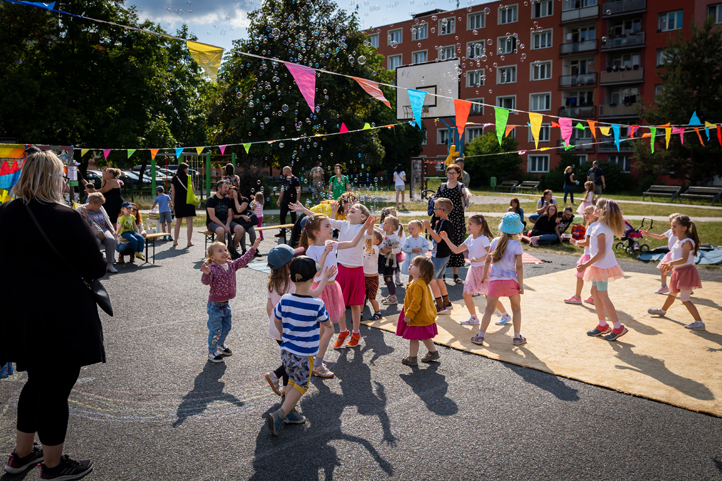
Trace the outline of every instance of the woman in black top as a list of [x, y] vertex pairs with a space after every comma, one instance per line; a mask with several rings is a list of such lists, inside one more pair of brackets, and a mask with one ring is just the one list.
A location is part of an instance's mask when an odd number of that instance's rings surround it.
[[193, 232], [193, 219], [196, 215], [195, 205], [187, 203], [188, 181], [188, 164], [184, 163], [180, 163], [176, 172], [172, 180], [172, 189], [171, 196], [175, 212], [176, 222], [174, 229], [174, 246], [178, 245], [180, 229], [184, 217], [186, 221], [187, 231], [187, 246], [190, 247], [194, 245], [191, 241]]
[[560, 241], [558, 230], [558, 212], [556, 204], [550, 204], [547, 209], [546, 213], [540, 216], [536, 221], [533, 228], [530, 232], [528, 237], [523, 237], [523, 239], [529, 242], [533, 245], [555, 243]]
[[576, 205], [574, 201], [574, 188], [577, 183], [574, 178], [574, 174], [572, 171], [572, 166], [568, 166], [564, 172], [564, 203], [566, 204], [568, 193], [570, 196], [572, 205]]
[[121, 194], [121, 187], [123, 186], [123, 182], [118, 178], [121, 172], [119, 169], [107, 167], [108, 168], [103, 169], [103, 179], [101, 187], [98, 191], [104, 195], [105, 199], [104, 207], [112, 224], [115, 224], [120, 213], [121, 206], [124, 201]]
[[[62, 204], [63, 181], [63, 163], [54, 153], [47, 151], [28, 155], [18, 182], [12, 190], [16, 200], [0, 205], [0, 303], [4, 310], [0, 318], [0, 363], [15, 362], [19, 371], [27, 371], [27, 380], [18, 399], [16, 445], [8, 464], [11, 473], [21, 473], [44, 459], [43, 474], [53, 476], [80, 476], [92, 469], [91, 461], [77, 462], [62, 454], [69, 416], [68, 397], [78, 377], [81, 367], [105, 361], [102, 328], [94, 298], [79, 276], [90, 281], [105, 275], [106, 264], [90, 226], [78, 212]], [[57, 251], [72, 258], [73, 271], [63, 259], [51, 249], [28, 212], [28, 207]], [[36, 432], [42, 444], [42, 449], [33, 446]], [[23, 255], [40, 252], [44, 255]]]

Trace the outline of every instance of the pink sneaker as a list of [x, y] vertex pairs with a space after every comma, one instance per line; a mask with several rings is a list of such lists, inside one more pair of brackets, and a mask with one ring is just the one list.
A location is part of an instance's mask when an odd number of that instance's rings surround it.
[[594, 305], [594, 300], [592, 296], [591, 295], [590, 297], [583, 302]]
[[571, 296], [570, 298], [564, 299], [564, 302], [568, 304], [573, 304], [578, 305], [582, 304], [581, 298], [577, 296]]
[[664, 285], [666, 286], [662, 286], [655, 291], [656, 294], [666, 294], [670, 291], [669, 290], [668, 286]]
[[538, 238], [536, 237], [531, 237], [531, 241], [530, 242], [532, 246], [537, 247], [538, 247]]

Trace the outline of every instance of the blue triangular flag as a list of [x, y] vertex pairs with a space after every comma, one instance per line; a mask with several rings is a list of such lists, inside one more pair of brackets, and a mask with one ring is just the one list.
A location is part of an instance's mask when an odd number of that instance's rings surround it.
[[184, 148], [175, 148], [175, 154], [177, 158], [180, 158], [182, 151], [183, 153]]
[[612, 125], [612, 127], [614, 135], [614, 142], [617, 148], [617, 149], [619, 153], [620, 146], [619, 148], [620, 142], [620, 126], [618, 125]]
[[693, 126], [700, 126], [702, 125], [695, 111], [692, 116], [688, 124], [688, 125]]
[[421, 128], [421, 121], [422, 109], [425, 97], [428, 92], [412, 89], [408, 89], [408, 93], [410, 101], [410, 105], [417, 125]]

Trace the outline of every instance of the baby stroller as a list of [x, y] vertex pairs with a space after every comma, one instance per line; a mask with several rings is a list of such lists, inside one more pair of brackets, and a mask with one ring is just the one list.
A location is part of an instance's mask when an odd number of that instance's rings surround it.
[[653, 219], [643, 218], [639, 227], [635, 229], [629, 222], [625, 220], [625, 228], [621, 241], [616, 244], [615, 248], [625, 250], [628, 254], [644, 252], [648, 252], [650, 247], [646, 244], [640, 244], [640, 240], [644, 237], [640, 231], [644, 226], [645, 220], [649, 220], [649, 230], [653, 229]]

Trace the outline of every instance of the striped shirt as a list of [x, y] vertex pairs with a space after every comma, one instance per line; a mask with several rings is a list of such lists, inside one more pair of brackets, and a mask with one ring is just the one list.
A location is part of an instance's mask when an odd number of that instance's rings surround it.
[[300, 356], [313, 356], [318, 353], [320, 334], [320, 323], [329, 321], [329, 317], [323, 301], [320, 299], [293, 293], [289, 293], [284, 295], [274, 309], [274, 316], [282, 321], [282, 340], [281, 349]]

